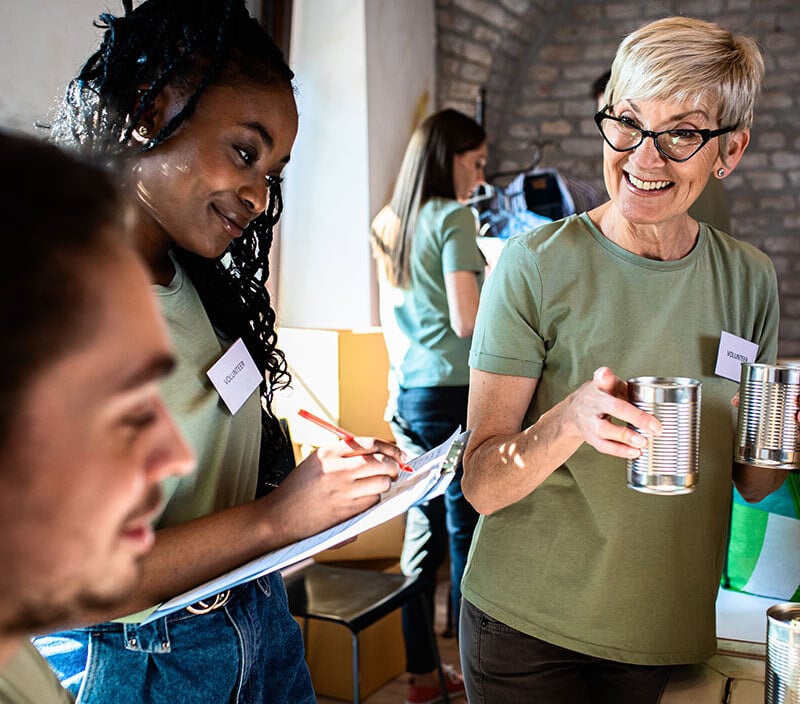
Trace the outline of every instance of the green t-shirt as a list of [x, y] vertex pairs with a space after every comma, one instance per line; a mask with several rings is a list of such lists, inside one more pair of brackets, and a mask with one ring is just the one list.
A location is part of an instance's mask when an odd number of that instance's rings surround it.
[[14, 655], [0, 670], [0, 704], [72, 704], [74, 701], [71, 695], [64, 689], [46, 661], [29, 641], [25, 640]]
[[261, 412], [258, 388], [254, 390], [235, 415], [231, 415], [206, 373], [228, 348], [233, 341], [220, 340], [210, 322], [195, 287], [180, 266], [176, 264], [176, 274], [168, 286], [154, 286], [169, 328], [177, 359], [177, 366], [161, 385], [166, 405], [197, 455], [197, 469], [188, 476], [168, 478], [162, 485], [167, 503], [157, 523], [158, 528], [168, 527], [252, 500], [256, 492], [261, 433]]
[[[230, 342], [219, 339], [211, 324], [194, 286], [181, 267], [175, 261], [176, 273], [168, 286], [155, 285], [154, 290], [161, 304], [163, 314], [168, 323], [177, 361], [175, 369], [162, 383], [161, 390], [167, 407], [179, 428], [196, 453], [197, 467], [189, 476], [167, 478], [162, 483], [165, 499], [163, 510], [156, 524], [157, 528], [169, 527], [252, 500], [256, 491], [261, 434], [261, 411], [258, 388], [254, 391], [233, 417], [205, 373], [230, 346]], [[125, 622], [139, 622], [153, 611], [155, 607], [118, 620]]]
[[463, 596], [494, 618], [522, 632], [571, 650], [618, 661], [652, 665], [700, 662], [715, 652], [715, 602], [720, 576], [730, 502], [735, 413], [730, 403], [738, 384], [714, 375], [720, 333], [724, 330], [759, 344], [758, 361], [773, 362], [776, 354], [778, 314], [776, 277], [770, 259], [753, 247], [702, 224], [695, 249], [680, 261], [656, 261], [636, 256], [607, 240], [585, 215], [571, 217], [510, 240], [483, 292], [470, 361], [472, 367], [494, 373], [540, 379], [523, 424], [528, 425], [590, 378], [597, 367], [608, 366], [622, 379], [643, 375], [684, 376], [702, 380], [699, 486], [692, 494], [669, 497], [644, 494], [626, 487], [626, 460], [602, 454], [585, 444], [527, 497], [479, 521], [463, 583]]
[[468, 361], [470, 338], [459, 338], [451, 328], [445, 283], [445, 274], [460, 271], [474, 271], [478, 278], [478, 286], [482, 285], [485, 262], [477, 245], [477, 225], [475, 212], [453, 200], [432, 198], [422, 207], [417, 220], [411, 252], [409, 289], [401, 289], [392, 286], [380, 276], [381, 322], [393, 376], [392, 385], [408, 388], [467, 385], [469, 378]]

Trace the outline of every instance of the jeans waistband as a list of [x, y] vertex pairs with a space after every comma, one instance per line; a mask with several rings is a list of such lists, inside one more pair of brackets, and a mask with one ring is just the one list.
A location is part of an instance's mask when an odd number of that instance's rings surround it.
[[[205, 611], [198, 610], [193, 612], [189, 610], [190, 607], [184, 608], [145, 624], [149, 626], [161, 623], [168, 624], [215, 613], [223, 606], [238, 598], [247, 591], [256, 588], [255, 581], [243, 584], [204, 600], [206, 604], [214, 604], [215, 600], [219, 598], [217, 605], [212, 609]], [[85, 629], [94, 632], [117, 633], [141, 627], [141, 623], [129, 623], [118, 621], [109, 621], [89, 627]], [[222, 596], [227, 592], [229, 597], [221, 604]], [[267, 576], [256, 580], [266, 582]]]

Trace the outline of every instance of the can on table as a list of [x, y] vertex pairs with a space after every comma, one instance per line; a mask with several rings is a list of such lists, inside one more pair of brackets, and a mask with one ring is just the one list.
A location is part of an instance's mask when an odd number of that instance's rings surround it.
[[627, 381], [629, 399], [632, 404], [658, 418], [662, 425], [662, 434], [655, 438], [637, 428], [633, 428], [647, 439], [647, 444], [638, 458], [627, 460], [627, 481], [629, 487], [642, 492], [663, 495], [675, 495], [689, 493], [695, 490], [698, 480], [700, 424], [701, 380], [685, 377], [668, 377], [645, 376], [632, 378]]
[[780, 603], [767, 609], [767, 630], [765, 700], [766, 704], [800, 704], [800, 603]]
[[778, 469], [800, 469], [800, 434], [796, 415], [800, 409], [800, 365], [777, 365], [742, 363], [741, 368], [741, 379], [737, 425], [735, 458], [737, 462]]

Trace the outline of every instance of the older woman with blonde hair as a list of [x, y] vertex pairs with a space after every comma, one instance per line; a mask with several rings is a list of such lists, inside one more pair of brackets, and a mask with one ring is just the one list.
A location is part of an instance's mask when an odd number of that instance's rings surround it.
[[[753, 247], [690, 217], [687, 212], [710, 178], [724, 179], [737, 167], [748, 144], [754, 108], [764, 74], [763, 59], [753, 40], [696, 18], [672, 17], [654, 21], [627, 36], [618, 49], [607, 90], [607, 105], [594, 117], [604, 141], [604, 177], [610, 200], [593, 210], [547, 225], [509, 242], [482, 295], [470, 359], [469, 442], [464, 463], [463, 493], [481, 514], [464, 578], [460, 645], [469, 704], [528, 701], [640, 704], [658, 701], [673, 664], [700, 662], [715, 653], [715, 606], [733, 484], [750, 501], [763, 497], [782, 484], [783, 472], [733, 464], [732, 400], [737, 383], [713, 374], [722, 331], [758, 346], [757, 361], [774, 362], [777, 344], [778, 310], [776, 276], [768, 258]], [[625, 460], [640, 457], [646, 439], [627, 424], [659, 435], [659, 420], [628, 402], [625, 379], [640, 375], [693, 377], [702, 380], [700, 480], [694, 492], [670, 498], [627, 488]]]

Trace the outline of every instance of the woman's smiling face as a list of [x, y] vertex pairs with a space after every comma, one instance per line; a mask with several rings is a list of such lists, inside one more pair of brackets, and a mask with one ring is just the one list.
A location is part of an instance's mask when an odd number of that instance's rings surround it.
[[[210, 86], [203, 94], [193, 115], [172, 137], [138, 159], [134, 171], [136, 194], [144, 210], [161, 231], [161, 236], [200, 256], [211, 258], [219, 256], [252, 220], [263, 213], [268, 201], [267, 176], [279, 177], [288, 160], [297, 130], [297, 112], [292, 91], [281, 86], [260, 87], [244, 84], [237, 86]], [[183, 103], [168, 87], [160, 97], [156, 124], [153, 129], [157, 130], [180, 109]]]
[[[703, 190], [713, 170], [735, 166], [728, 157], [725, 164], [720, 157], [720, 140], [713, 138], [686, 162], [675, 162], [662, 155], [657, 149], [651, 137], [646, 137], [640, 145], [631, 151], [619, 152], [604, 143], [604, 179], [611, 199], [625, 219], [635, 224], [653, 224], [684, 215]], [[643, 129], [656, 132], [677, 129], [715, 129], [719, 127], [710, 116], [717, 112], [704, 103], [688, 104], [657, 100], [628, 101], [622, 99], [606, 112], [625, 119]], [[729, 145], [736, 148], [744, 133], [735, 133], [730, 136]], [[743, 147], [736, 156], [735, 149], [733, 155], [737, 163]]]

